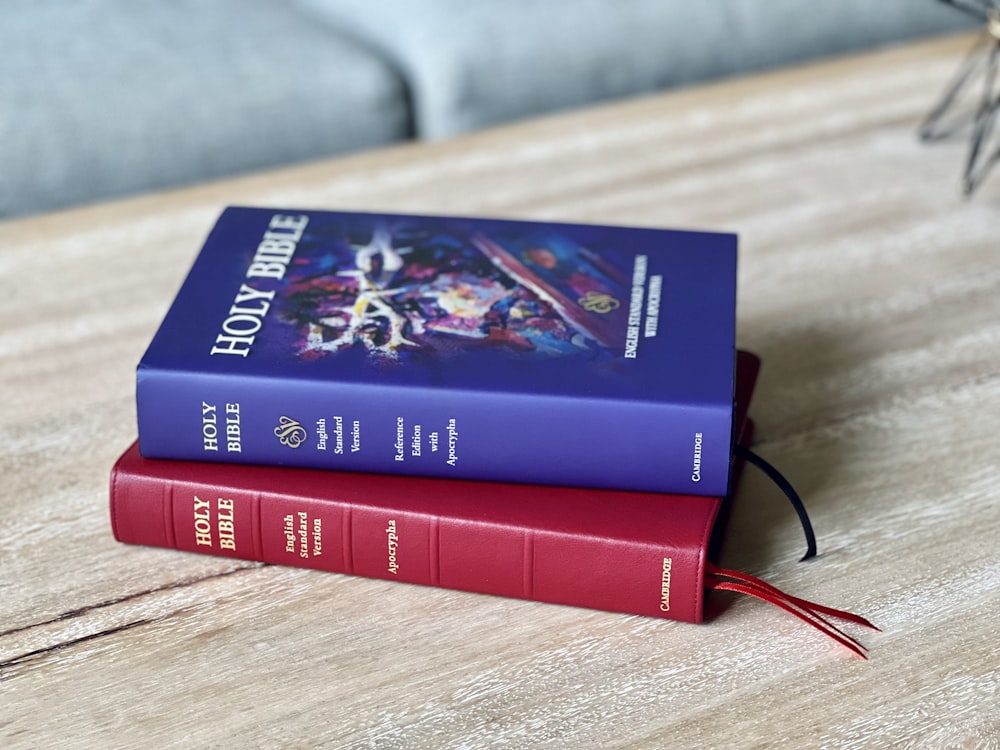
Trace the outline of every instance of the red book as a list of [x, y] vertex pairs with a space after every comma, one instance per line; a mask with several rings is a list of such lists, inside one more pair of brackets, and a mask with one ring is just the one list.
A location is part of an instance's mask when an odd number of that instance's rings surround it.
[[[775, 593], [742, 590], [757, 585], [743, 577], [727, 586], [719, 584], [721, 571], [710, 563], [710, 551], [722, 533], [727, 505], [721, 498], [395, 476], [142, 458], [135, 443], [116, 462], [111, 475], [110, 500], [113, 531], [119, 541], [538, 601], [695, 622], [702, 621], [706, 588], [727, 588], [774, 601]], [[753, 425], [745, 416], [760, 364], [755, 356], [741, 352], [738, 362], [737, 413], [739, 434], [748, 435]]]

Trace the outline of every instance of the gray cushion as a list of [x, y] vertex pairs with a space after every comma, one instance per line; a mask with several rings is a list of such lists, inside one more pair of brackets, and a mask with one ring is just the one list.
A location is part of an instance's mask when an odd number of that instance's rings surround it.
[[0, 218], [50, 209], [375, 146], [415, 134], [437, 138], [532, 114], [779, 65], [970, 25], [967, 17], [932, 0], [842, 0], [826, 3], [803, 0], [420, 0], [5, 0], [0, 21]]
[[412, 84], [419, 135], [438, 138], [527, 115], [814, 58], [970, 25], [968, 17], [933, 0], [837, 0], [830, 2], [807, 0], [501, 0], [490, 2], [455, 0], [416, 3], [410, 0], [302, 0], [321, 17], [392, 58]]
[[0, 28], [0, 216], [45, 210], [122, 194], [180, 184], [372, 146], [408, 136], [411, 130], [405, 85], [388, 64], [363, 47], [281, 4], [265, 0], [73, 0], [6, 0]]

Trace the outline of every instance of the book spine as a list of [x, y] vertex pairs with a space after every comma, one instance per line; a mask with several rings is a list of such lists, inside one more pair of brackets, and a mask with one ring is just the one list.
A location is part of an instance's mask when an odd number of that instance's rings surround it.
[[138, 432], [142, 453], [145, 457], [355, 471], [402, 475], [717, 496], [728, 494], [732, 411], [699, 405], [663, 404], [640, 400], [540, 396], [497, 391], [481, 392], [422, 387], [212, 375], [140, 368], [137, 381]]
[[702, 620], [703, 562], [697, 552], [616, 537], [574, 533], [556, 523], [512, 524], [486, 510], [453, 515], [414, 511], [403, 504], [365, 504], [343, 500], [254, 491], [227, 481], [219, 486], [197, 478], [212, 471], [184, 465], [178, 480], [136, 469], [144, 460], [123, 461], [112, 470], [110, 504], [114, 536], [122, 542], [466, 591], [609, 611], [696, 622]]

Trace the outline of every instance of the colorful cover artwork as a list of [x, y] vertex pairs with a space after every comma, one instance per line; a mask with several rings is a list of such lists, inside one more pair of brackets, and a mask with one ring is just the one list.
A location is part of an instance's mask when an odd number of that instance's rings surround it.
[[413, 221], [373, 217], [371, 221], [326, 220], [311, 228], [301, 241], [311, 246], [307, 252], [300, 251], [288, 266], [287, 285], [278, 302], [278, 318], [291, 328], [293, 353], [306, 361], [353, 350], [364, 351], [369, 361], [379, 366], [412, 365], [432, 359], [448, 360], [472, 349], [498, 349], [519, 357], [573, 357], [592, 362], [610, 361], [625, 348], [629, 283], [626, 273], [564, 235], [539, 229], [525, 236], [510, 237], [457, 227], [446, 220]]
[[219, 219], [140, 364], [137, 391], [140, 447], [147, 457], [274, 464], [433, 476], [724, 495], [730, 459], [735, 357], [736, 237], [729, 234], [577, 224], [256, 208], [228, 208]]

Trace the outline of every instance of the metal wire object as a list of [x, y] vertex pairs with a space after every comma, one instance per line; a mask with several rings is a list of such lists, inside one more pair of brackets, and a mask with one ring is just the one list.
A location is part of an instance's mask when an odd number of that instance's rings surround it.
[[[994, 128], [994, 122], [1000, 103], [1000, 94], [997, 90], [997, 70], [1000, 59], [1000, 0], [939, 0], [982, 21], [985, 27], [984, 33], [969, 52], [938, 102], [920, 125], [919, 134], [923, 141], [938, 141], [971, 126], [971, 138], [962, 180], [963, 193], [968, 196], [980, 185], [994, 163], [1000, 159], [1000, 144], [994, 144], [991, 138]], [[983, 82], [978, 98], [971, 90], [978, 79]], [[971, 96], [973, 100], [971, 108], [964, 102]]]

